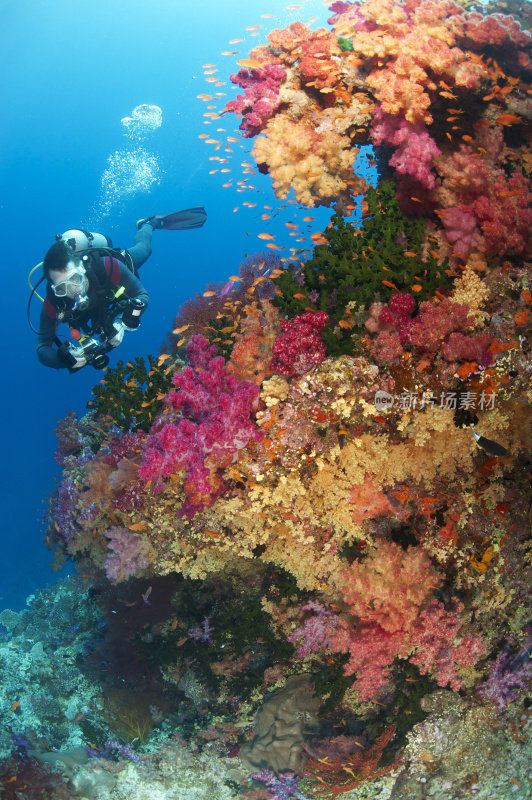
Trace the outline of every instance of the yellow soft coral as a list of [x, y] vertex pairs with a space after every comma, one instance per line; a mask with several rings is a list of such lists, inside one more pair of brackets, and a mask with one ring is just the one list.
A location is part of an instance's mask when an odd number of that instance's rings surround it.
[[488, 286], [477, 274], [475, 270], [477, 262], [475, 261], [472, 266], [468, 261], [466, 268], [461, 276], [455, 283], [454, 289], [451, 298], [454, 302], [467, 305], [470, 314], [475, 320], [474, 327], [482, 327], [489, 319], [489, 314], [482, 310], [488, 300], [490, 292]]
[[352, 165], [358, 151], [352, 148], [350, 139], [332, 131], [319, 132], [307, 121], [296, 122], [278, 115], [270, 121], [255, 144], [252, 153], [257, 164], [266, 166], [272, 178], [273, 186], [277, 198], [285, 199], [292, 188], [296, 201], [308, 207], [320, 203], [327, 206], [333, 203], [351, 201], [352, 195], [364, 192], [367, 183], [361, 178], [353, 182]]

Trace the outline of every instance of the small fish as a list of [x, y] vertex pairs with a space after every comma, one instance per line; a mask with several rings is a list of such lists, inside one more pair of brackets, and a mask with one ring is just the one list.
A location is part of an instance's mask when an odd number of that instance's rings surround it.
[[521, 117], [508, 113], [500, 115], [496, 118], [496, 122], [501, 125], [506, 126], [511, 125], [515, 123], [521, 123], [522, 121]]
[[262, 63], [254, 59], [242, 59], [236, 62], [238, 66], [249, 69], [260, 68], [263, 66]]
[[343, 449], [344, 445], [348, 436], [348, 431], [340, 428], [337, 433], [338, 439], [338, 441], [340, 449]]
[[502, 457], [506, 456], [508, 453], [507, 449], [498, 443], [485, 437], [484, 437], [472, 430], [472, 434], [478, 445], [490, 455]]
[[15, 709], [21, 705], [20, 702], [21, 701], [16, 701], [11, 705], [10, 710], [10, 711], [14, 711]]
[[149, 586], [145, 593], [141, 595], [143, 600], [145, 604], [150, 605], [152, 604], [148, 601], [148, 599], [152, 591], [152, 586]]

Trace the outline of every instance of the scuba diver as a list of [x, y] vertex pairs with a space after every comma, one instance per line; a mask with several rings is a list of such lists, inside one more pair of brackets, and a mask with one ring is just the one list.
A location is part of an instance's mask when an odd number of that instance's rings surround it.
[[[28, 319], [31, 299], [41, 281], [47, 280], [46, 298], [38, 296], [43, 301], [38, 332], [31, 326], [38, 336], [37, 355], [43, 365], [56, 369], [67, 368], [72, 374], [89, 364], [99, 370], [109, 363], [108, 352], [121, 344], [125, 332], [138, 330], [141, 316], [148, 306], [148, 295], [138, 277], [138, 270], [151, 254], [151, 238], [154, 229], [175, 230], [202, 227], [207, 217], [202, 206], [163, 216], [152, 216], [138, 221], [134, 247], [122, 251], [113, 247], [110, 239], [102, 234], [89, 232], [81, 229], [72, 229], [58, 235], [39, 266], [43, 266], [43, 276], [32, 290], [28, 304]], [[56, 334], [60, 322], [69, 326], [71, 339], [60, 340]]]

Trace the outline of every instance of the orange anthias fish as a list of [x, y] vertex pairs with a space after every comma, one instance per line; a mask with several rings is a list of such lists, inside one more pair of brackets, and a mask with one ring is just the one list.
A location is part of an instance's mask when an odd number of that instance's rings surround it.
[[516, 115], [508, 113], [500, 115], [496, 118], [496, 122], [501, 125], [506, 126], [523, 122], [522, 118]]

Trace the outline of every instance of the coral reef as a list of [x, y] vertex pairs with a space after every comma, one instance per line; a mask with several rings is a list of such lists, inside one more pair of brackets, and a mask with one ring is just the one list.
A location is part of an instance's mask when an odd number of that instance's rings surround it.
[[[449, 0], [333, 2], [328, 29], [293, 23], [253, 49], [234, 81], [245, 91], [224, 110], [242, 115], [242, 135], [257, 138], [252, 152], [262, 173], [269, 173], [276, 194], [302, 204], [334, 206], [335, 213], [310, 255], [281, 260], [261, 253], [243, 262], [224, 288], [212, 284], [180, 310], [162, 355], [110, 370], [80, 421], [71, 412], [58, 426], [57, 460], [63, 473], [49, 507], [47, 540], [57, 559], [75, 562], [85, 604], [97, 603], [75, 642], [76, 664], [59, 690], [47, 671], [51, 697], [32, 701], [14, 666], [17, 636], [25, 636], [21, 659], [31, 678], [48, 639], [29, 635], [26, 621], [4, 612], [4, 658], [11, 706], [2, 744], [7, 758], [12, 749], [8, 734], [25, 735], [42, 757], [54, 748], [73, 753], [83, 736], [97, 746], [98, 758], [70, 767], [72, 788], [103, 783], [114, 798], [130, 796], [142, 774], [193, 792], [199, 764], [209, 764], [199, 789], [221, 798], [336, 797], [525, 797], [530, 779], [531, 462], [532, 428], [530, 139], [530, 11]], [[369, 189], [357, 173], [357, 151], [373, 145], [380, 179]], [[44, 719], [54, 708], [54, 735], [46, 739]], [[359, 202], [360, 225], [346, 218]], [[85, 625], [93, 637], [83, 656]]]

